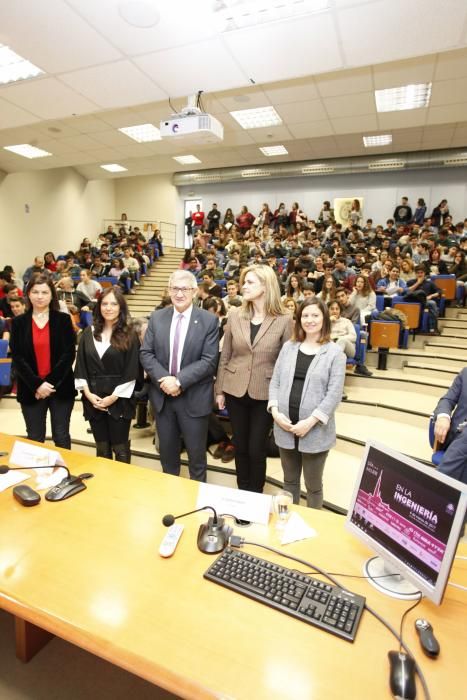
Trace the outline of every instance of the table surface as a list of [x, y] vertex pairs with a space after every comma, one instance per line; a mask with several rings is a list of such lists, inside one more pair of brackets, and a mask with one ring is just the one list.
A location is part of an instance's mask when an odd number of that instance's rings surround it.
[[[52, 503], [42, 500], [38, 507], [24, 508], [14, 500], [10, 489], [0, 494], [0, 607], [184, 698], [326, 699], [389, 698], [387, 652], [398, 647], [395, 639], [367, 611], [363, 615], [355, 642], [350, 643], [203, 579], [203, 573], [215, 558], [198, 552], [195, 541], [199, 524], [208, 520], [205, 512], [184, 518], [185, 529], [173, 558], [161, 559], [157, 550], [166, 530], [160, 520], [166, 512], [183, 513], [196, 507], [197, 483], [134, 466], [60, 450], [71, 472], [93, 471], [87, 490], [66, 501]], [[407, 618], [403, 636], [424, 670], [433, 699], [461, 697], [467, 638], [467, 601], [466, 592], [449, 586], [442, 607], [425, 600]], [[318, 533], [316, 537], [283, 548], [329, 571], [360, 575], [369, 551], [344, 529], [344, 518], [327, 512], [295, 507]], [[383, 596], [363, 579], [341, 579], [351, 590], [358, 593], [397, 629], [406, 603]], [[441, 655], [435, 662], [422, 654], [412, 622], [419, 616], [429, 619], [441, 644]], [[235, 531], [251, 540], [279, 546], [274, 527], [256, 526]], [[454, 581], [467, 586], [467, 561], [457, 558], [452, 575]], [[245, 550], [289, 567], [293, 562], [249, 545]], [[0, 450], [11, 450], [15, 438], [0, 434]], [[467, 548], [463, 542], [457, 552], [466, 555]]]

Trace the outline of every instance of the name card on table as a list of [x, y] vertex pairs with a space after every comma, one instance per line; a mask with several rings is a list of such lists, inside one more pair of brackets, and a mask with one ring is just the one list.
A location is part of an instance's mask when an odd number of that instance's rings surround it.
[[229, 514], [241, 520], [246, 520], [260, 524], [267, 525], [269, 520], [269, 515], [271, 510], [272, 496], [236, 489], [208, 484], [200, 483], [196, 508], [200, 508], [206, 506], [210, 506], [214, 508], [219, 516]]
[[[46, 448], [28, 444], [17, 440], [14, 444], [9, 461], [12, 466], [30, 469], [34, 469], [38, 467], [50, 467], [50, 469], [39, 468], [36, 472], [37, 477], [36, 486], [38, 490], [48, 489], [58, 484], [67, 474], [66, 470], [57, 467], [65, 467], [65, 462], [61, 456], [57, 451]], [[27, 474], [22, 478], [28, 478]], [[22, 472], [16, 472], [18, 475]]]

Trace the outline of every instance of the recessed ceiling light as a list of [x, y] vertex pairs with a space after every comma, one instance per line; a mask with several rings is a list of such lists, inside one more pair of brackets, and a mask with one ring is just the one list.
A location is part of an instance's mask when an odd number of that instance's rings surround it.
[[259, 150], [266, 156], [276, 156], [287, 155], [288, 153], [287, 149], [282, 145], [275, 145], [277, 146], [262, 147], [261, 146]]
[[108, 164], [104, 165], [99, 166], [105, 170], [111, 172], [120, 172], [127, 171], [127, 168], [124, 167], [118, 164]]
[[28, 144], [19, 144], [21, 145], [5, 146], [4, 149], [12, 152], [18, 155], [31, 159], [44, 157], [51, 156], [51, 153], [39, 148], [32, 146]]
[[30, 79], [45, 72], [17, 54], [7, 46], [0, 44], [0, 84], [5, 84], [16, 81]]
[[120, 128], [118, 130], [139, 143], [156, 141], [157, 140], [161, 140], [160, 130], [152, 124], [148, 123], [147, 124], [135, 125], [135, 126]]
[[400, 169], [405, 167], [406, 162], [402, 160], [394, 159], [385, 159], [383, 160], [379, 160], [369, 164], [367, 169], [374, 170], [387, 170]]
[[214, 9], [214, 18], [220, 32], [227, 32], [254, 26], [290, 19], [323, 11], [329, 9], [329, 0], [218, 0]]
[[151, 28], [158, 24], [160, 20], [160, 16], [159, 12], [152, 2], [148, 2], [143, 0], [130, 0], [126, 1], [118, 2], [118, 10], [122, 19], [131, 26], [143, 29]]
[[331, 166], [325, 164], [321, 164], [313, 164], [302, 168], [302, 173], [311, 175], [316, 174], [328, 174], [334, 172], [335, 168]]
[[246, 178], [267, 177], [271, 176], [271, 172], [269, 171], [264, 170], [260, 169], [245, 169], [247, 170], [243, 170], [241, 174], [243, 178]]
[[427, 83], [423, 84], [414, 84], [375, 91], [376, 107], [378, 112], [401, 111], [427, 107], [430, 101], [431, 93], [432, 83]]
[[195, 156], [193, 155], [184, 155], [186, 156], [181, 156], [173, 157], [178, 163], [186, 165], [191, 164], [201, 163], [202, 161]]
[[375, 147], [389, 145], [392, 143], [392, 135], [378, 135], [374, 136], [363, 136], [363, 142], [365, 147]]
[[245, 129], [252, 129], [278, 125], [282, 124], [282, 119], [272, 106], [266, 107], [234, 111], [230, 112], [231, 116]]

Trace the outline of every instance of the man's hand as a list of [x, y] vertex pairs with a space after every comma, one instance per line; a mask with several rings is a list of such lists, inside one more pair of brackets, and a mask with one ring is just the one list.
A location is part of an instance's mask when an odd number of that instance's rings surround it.
[[222, 392], [221, 394], [216, 395], [216, 403], [218, 407], [219, 410], [224, 410], [225, 408], [225, 396]]
[[434, 433], [436, 440], [440, 443], [444, 443], [448, 432], [450, 427], [450, 422], [451, 422], [449, 418], [445, 416], [439, 416], [436, 420], [434, 428]]
[[176, 396], [180, 395], [181, 391], [180, 387], [178, 385], [176, 378], [172, 376], [168, 376], [160, 379], [159, 382], [161, 390], [168, 395], [172, 396]]

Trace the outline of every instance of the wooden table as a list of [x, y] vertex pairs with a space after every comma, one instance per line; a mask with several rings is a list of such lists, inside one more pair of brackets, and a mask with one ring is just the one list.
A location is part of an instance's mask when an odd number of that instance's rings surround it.
[[[166, 531], [160, 520], [166, 512], [181, 513], [196, 507], [197, 484], [142, 468], [60, 450], [72, 472], [94, 471], [87, 490], [68, 500], [56, 503], [42, 501], [38, 507], [24, 508], [13, 499], [11, 489], [0, 494], [0, 607], [15, 615], [17, 622], [17, 654], [26, 661], [44, 642], [44, 632], [61, 637], [184, 698], [307, 699], [389, 698], [387, 651], [397, 647], [395, 639], [365, 611], [354, 645], [203, 579], [203, 573], [214, 559], [197, 551], [196, 535], [199, 524], [207, 519], [206, 514], [197, 514], [184, 519], [185, 529], [173, 558], [161, 560], [157, 550]], [[443, 604], [440, 608], [425, 600], [407, 619], [404, 636], [426, 674], [433, 700], [462, 697], [467, 630], [467, 593], [450, 586]], [[299, 507], [300, 514], [318, 531], [318, 537], [284, 548], [330, 571], [358, 574], [369, 551], [344, 530], [343, 517]], [[408, 604], [382, 596], [362, 579], [342, 579], [350, 589], [365, 595], [369, 603], [398, 629], [401, 614]], [[443, 649], [437, 662], [422, 655], [413, 626], [415, 617], [426, 617], [432, 624]], [[255, 526], [239, 532], [251, 540], [278, 545], [274, 527]], [[467, 561], [457, 560], [452, 579], [467, 585]], [[266, 558], [290, 565], [278, 556], [250, 546], [246, 549]], [[11, 450], [14, 438], [0, 435], [0, 450]]]

